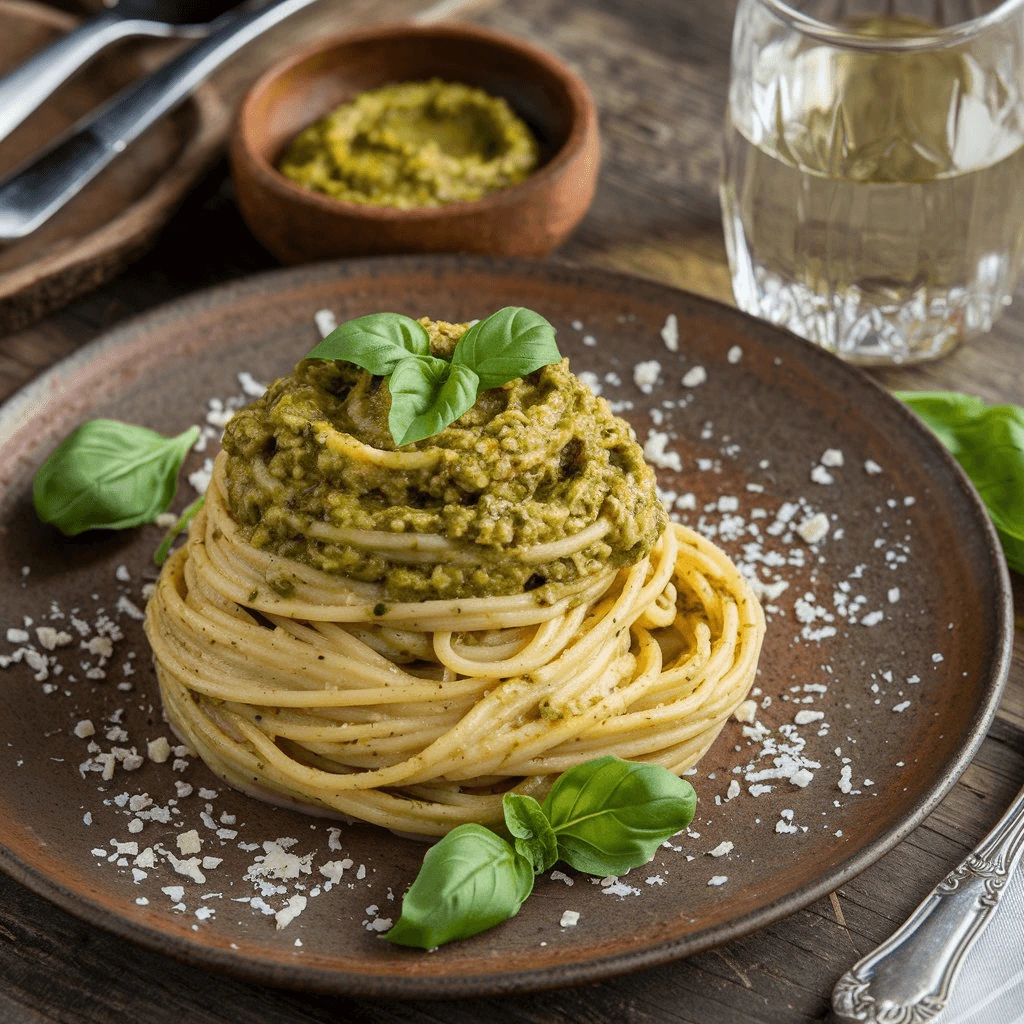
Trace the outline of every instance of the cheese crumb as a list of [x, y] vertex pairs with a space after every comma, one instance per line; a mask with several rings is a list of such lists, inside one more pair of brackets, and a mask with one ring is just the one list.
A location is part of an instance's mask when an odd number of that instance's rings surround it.
[[795, 714], [794, 721], [796, 725], [806, 725], [820, 720], [824, 718], [824, 712], [807, 710], [800, 710]]
[[56, 630], [54, 627], [42, 626], [36, 629], [37, 638], [41, 646], [48, 651], [52, 651], [59, 647], [66, 646], [72, 642], [72, 636], [65, 632]]
[[74, 735], [79, 738], [84, 739], [95, 735], [95, 727], [91, 720], [86, 719], [78, 722], [74, 728]]
[[822, 465], [830, 468], [838, 468], [844, 466], [844, 459], [843, 452], [838, 449], [830, 448], [825, 450], [821, 457], [820, 462]]
[[723, 841], [712, 850], [708, 851], [708, 855], [716, 858], [724, 856], [730, 853], [734, 848], [734, 844], [730, 841]]
[[877, 475], [883, 472], [882, 468], [876, 461], [869, 459], [864, 462], [864, 470], [869, 475]]
[[824, 538], [829, 533], [830, 523], [827, 515], [820, 512], [801, 523], [797, 528], [797, 532], [807, 544], [815, 544]]
[[682, 385], [688, 388], [694, 388], [699, 386], [707, 381], [707, 372], [703, 366], [698, 365], [693, 367], [684, 374], [681, 381]]
[[727, 362], [733, 365], [737, 364], [742, 360], [743, 350], [739, 345], [734, 345], [727, 351]]
[[710, 878], [707, 884], [709, 886], [715, 886], [715, 887], [723, 885], [728, 881], [728, 876], [720, 875], [715, 875]]
[[661, 330], [661, 337], [666, 347], [669, 351], [674, 353], [678, 351], [679, 347], [678, 319], [675, 313], [669, 313]]
[[180, 853], [184, 855], [198, 854], [201, 850], [201, 841], [197, 830], [193, 829], [187, 832], [179, 834], [176, 838], [176, 844]]
[[335, 314], [330, 309], [320, 309], [314, 315], [314, 320], [316, 327], [322, 338], [325, 338], [337, 328], [337, 322]]
[[756, 717], [757, 705], [756, 701], [748, 699], [744, 701], [738, 706], [734, 712], [735, 720], [753, 725]]
[[658, 380], [661, 372], [661, 364], [656, 360], [640, 361], [634, 367], [633, 374], [634, 384], [645, 394], [650, 394]]
[[284, 908], [275, 913], [276, 930], [282, 930], [304, 911], [307, 905], [307, 897], [301, 894], [297, 894], [289, 898]]
[[164, 763], [169, 759], [171, 751], [169, 743], [166, 737], [160, 737], [147, 743], [147, 754], [150, 760], [156, 763]]
[[560, 926], [563, 928], [573, 927], [577, 926], [580, 916], [580, 912], [569, 910], [563, 912], [560, 921]]
[[679, 472], [683, 471], [679, 452], [666, 450], [670, 439], [666, 433], [654, 430], [650, 430], [643, 449], [645, 459], [657, 468], [664, 469], [669, 469]]
[[834, 478], [823, 465], [820, 464], [813, 467], [810, 473], [810, 477], [811, 481], [824, 486], [830, 485], [834, 483]]

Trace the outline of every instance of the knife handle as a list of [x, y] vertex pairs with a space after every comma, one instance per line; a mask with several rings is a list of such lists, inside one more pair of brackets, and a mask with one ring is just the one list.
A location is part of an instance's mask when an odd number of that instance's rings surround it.
[[946, 1005], [963, 962], [995, 912], [1024, 847], [1024, 789], [983, 842], [937, 885], [897, 932], [841, 976], [833, 991], [833, 1010], [839, 1021], [872, 1024], [897, 1021], [913, 1024], [934, 1018]]
[[115, 9], [102, 11], [49, 46], [36, 53], [14, 70], [0, 78], [0, 140], [6, 138], [64, 82], [90, 59], [113, 42], [122, 38], [143, 35], [163, 38], [179, 32], [178, 28], [158, 22], [120, 17]]
[[162, 116], [176, 106], [215, 69], [254, 38], [315, 0], [276, 0], [266, 6], [239, 14], [228, 14], [215, 21], [208, 36], [140, 82], [120, 92], [0, 184], [0, 242], [20, 239], [36, 230], [93, 180], [118, 154]]

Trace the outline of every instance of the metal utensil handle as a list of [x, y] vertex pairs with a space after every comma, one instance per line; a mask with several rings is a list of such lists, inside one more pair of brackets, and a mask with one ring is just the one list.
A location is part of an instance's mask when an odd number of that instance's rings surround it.
[[242, 14], [228, 14], [215, 21], [208, 36], [141, 82], [122, 91], [0, 185], [0, 240], [18, 240], [35, 230], [79, 192], [140, 134], [175, 106], [221, 64], [257, 36], [315, 0], [277, 0], [265, 7]]
[[50, 96], [55, 90], [92, 57], [118, 39], [139, 35], [167, 37], [176, 31], [175, 27], [158, 22], [122, 18], [113, 10], [104, 10], [51, 45], [35, 54], [10, 73], [0, 78], [0, 140], [5, 138]]
[[833, 1009], [839, 1020], [872, 1023], [899, 1021], [909, 1024], [930, 1020], [945, 1007], [960, 969], [968, 953], [996, 911], [1008, 880], [1024, 852], [1024, 789], [990, 833], [973, 852], [938, 884], [898, 931], [841, 977], [833, 990]]

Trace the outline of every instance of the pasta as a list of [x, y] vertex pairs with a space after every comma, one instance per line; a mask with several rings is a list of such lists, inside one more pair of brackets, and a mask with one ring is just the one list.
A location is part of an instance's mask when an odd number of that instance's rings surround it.
[[[507, 595], [393, 602], [380, 582], [363, 582], [249, 543], [229, 509], [226, 453], [218, 455], [204, 509], [193, 520], [187, 545], [169, 558], [147, 610], [146, 622], [167, 717], [176, 731], [225, 780], [260, 797], [319, 813], [359, 819], [402, 832], [438, 837], [462, 822], [500, 822], [502, 793], [510, 789], [541, 797], [556, 774], [604, 753], [657, 763], [679, 774], [697, 762], [751, 688], [764, 630], [763, 612], [744, 578], [723, 552], [686, 526], [668, 524], [647, 554], [631, 565], [605, 567], [574, 580]], [[390, 533], [309, 524], [332, 542], [386, 552], [391, 561], [445, 565], [476, 558], [471, 548], [436, 534]], [[545, 565], [599, 542], [609, 525], [599, 518], [587, 531], [517, 551], [517, 557]], [[423, 453], [381, 452], [387, 461], [422, 458]], [[266, 584], [282, 575], [290, 581], [285, 594]]]

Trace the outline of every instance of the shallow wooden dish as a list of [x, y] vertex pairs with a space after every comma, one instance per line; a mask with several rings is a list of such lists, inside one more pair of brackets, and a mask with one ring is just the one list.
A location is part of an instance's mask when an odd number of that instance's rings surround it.
[[[231, 143], [232, 170], [240, 208], [253, 234], [284, 263], [297, 263], [348, 255], [437, 252], [465, 252], [495, 255], [543, 256], [557, 246], [581, 220], [594, 196], [599, 163], [599, 142], [595, 104], [582, 79], [552, 56], [517, 38], [468, 25], [445, 24], [428, 26], [397, 25], [355, 32], [318, 44], [275, 66], [256, 82], [243, 102]], [[539, 137], [544, 155], [543, 165], [524, 182], [472, 202], [454, 203], [440, 208], [404, 210], [347, 203], [300, 187], [275, 170], [286, 145], [304, 128], [356, 94], [389, 83], [436, 77], [477, 86], [507, 99]]]
[[[27, 238], [0, 248], [0, 333], [23, 327], [114, 276], [147, 248], [193, 184], [213, 160], [228, 130], [229, 114], [215, 89], [204, 85], [174, 113], [158, 122], [57, 215]], [[0, 145], [0, 175], [7, 174], [109, 96], [158, 66], [167, 50], [152, 43], [112, 47], [76, 75]], [[11, 68], [74, 27], [78, 19], [52, 8], [21, 0], [0, 0], [0, 73]]]

